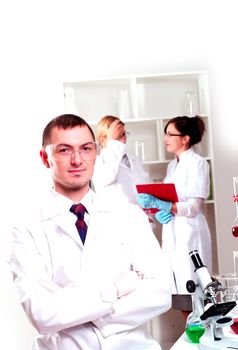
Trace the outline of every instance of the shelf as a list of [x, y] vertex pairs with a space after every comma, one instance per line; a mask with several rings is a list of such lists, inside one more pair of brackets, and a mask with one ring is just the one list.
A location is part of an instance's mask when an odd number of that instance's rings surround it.
[[129, 118], [134, 117], [134, 113], [132, 103], [132, 94], [131, 92], [132, 78], [123, 78], [119, 79], [112, 79], [88, 81], [72, 82], [64, 82], [64, 90], [65, 108], [69, 110], [73, 107], [75, 111], [78, 111], [78, 115], [87, 116], [87, 120], [94, 121], [99, 120], [102, 116], [110, 114], [111, 115], [121, 115], [123, 111], [123, 117]]
[[192, 92], [193, 112], [201, 116], [205, 122], [206, 132], [201, 143], [195, 146], [195, 151], [208, 160], [210, 164], [212, 174], [212, 151], [210, 123], [210, 113], [208, 83], [207, 73], [203, 71], [193, 71], [154, 75], [129, 76], [90, 80], [65, 82], [63, 85], [64, 91], [65, 109], [67, 113], [76, 113], [85, 118], [89, 123], [95, 132], [97, 123], [104, 115], [114, 115], [119, 117], [126, 124], [126, 129], [130, 134], [127, 140], [127, 146], [128, 152], [138, 155], [140, 147], [142, 160], [150, 175], [151, 179], [157, 180], [161, 180], [165, 175], [168, 162], [174, 159], [174, 155], [167, 152], [163, 142], [164, 138], [164, 129], [169, 119], [176, 116], [189, 114], [187, 97], [188, 93]]
[[128, 122], [139, 119], [139, 120], [158, 118], [169, 119], [175, 116], [188, 114], [186, 93], [193, 92], [194, 100], [194, 113], [200, 115], [207, 115], [209, 110], [209, 105], [207, 95], [208, 89], [207, 76], [206, 72], [193, 72], [191, 73], [181, 73], [164, 75], [138, 76], [136, 77], [132, 76], [113, 79], [99, 79], [91, 81], [67, 82], [63, 83], [65, 106], [66, 112], [70, 112], [72, 109], [80, 115], [87, 116], [87, 120], [95, 122], [105, 115], [116, 115]]
[[155, 160], [153, 161], [145, 161], [142, 163], [146, 166], [147, 165], [151, 166], [150, 165], [152, 166], [155, 165], [155, 166], [157, 165], [161, 165], [166, 164], [166, 165], [172, 160]]

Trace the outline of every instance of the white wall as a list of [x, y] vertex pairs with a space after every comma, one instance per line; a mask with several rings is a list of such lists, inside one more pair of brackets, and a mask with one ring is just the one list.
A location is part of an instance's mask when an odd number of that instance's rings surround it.
[[238, 56], [236, 51], [237, 31], [236, 0], [165, 0], [119, 0], [56, 1], [55, 0], [7, 1], [0, 7], [1, 51], [0, 61], [1, 151], [1, 220], [0, 225], [1, 273], [0, 277], [1, 289], [0, 314], [1, 340], [7, 349], [16, 350], [25, 350], [30, 348], [33, 331], [19, 306], [4, 262], [8, 227], [14, 213], [10, 213], [10, 206], [23, 205], [26, 195], [35, 190], [40, 190], [38, 182], [44, 182], [47, 178], [38, 156], [40, 145], [42, 128], [51, 118], [63, 112], [62, 88], [61, 83], [63, 79], [81, 79], [115, 75], [160, 73], [172, 71], [205, 70], [209, 71], [216, 175], [215, 179], [218, 223], [218, 241], [220, 272], [232, 271], [232, 250], [238, 249], [238, 241], [231, 236], [231, 228], [235, 213], [235, 208], [232, 202], [232, 176], [238, 175], [237, 108]]

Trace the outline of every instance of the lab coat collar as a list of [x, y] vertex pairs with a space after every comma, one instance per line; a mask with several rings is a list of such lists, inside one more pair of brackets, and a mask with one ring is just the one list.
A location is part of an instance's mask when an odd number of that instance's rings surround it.
[[71, 202], [71, 204], [76, 204], [80, 203], [83, 204], [89, 214], [92, 212], [93, 201], [95, 193], [94, 191], [90, 189], [86, 194], [80, 201], [80, 202], [75, 203]]
[[193, 153], [194, 153], [194, 151], [193, 147], [190, 147], [190, 148], [183, 152], [179, 155], [179, 159], [181, 159]]
[[89, 214], [89, 223], [88, 227], [87, 238], [84, 245], [78, 240], [78, 236], [73, 233], [75, 229], [75, 222], [69, 214], [69, 209], [73, 202], [52, 189], [44, 201], [42, 207], [42, 219], [45, 231], [50, 233], [52, 230], [52, 224], [54, 229], [57, 227], [57, 230], [62, 231], [73, 239], [82, 247], [89, 246], [91, 239], [97, 231], [97, 235], [103, 234], [105, 225], [107, 225], [108, 220], [110, 221], [112, 217], [111, 216], [112, 211], [117, 210], [117, 208], [121, 208], [121, 205], [124, 205], [124, 201], [121, 203], [117, 203], [121, 201], [112, 201], [112, 199], [104, 195], [97, 194], [90, 189], [88, 192], [80, 202], [84, 204]]
[[[42, 207], [42, 219], [43, 221], [49, 219], [53, 218], [53, 217], [68, 213], [69, 209], [74, 203], [72, 200], [64, 196], [57, 192], [52, 188], [51, 188], [50, 192], [47, 194]], [[96, 194], [90, 189], [80, 202], [84, 205], [87, 210], [89, 214], [92, 210], [94, 194]]]

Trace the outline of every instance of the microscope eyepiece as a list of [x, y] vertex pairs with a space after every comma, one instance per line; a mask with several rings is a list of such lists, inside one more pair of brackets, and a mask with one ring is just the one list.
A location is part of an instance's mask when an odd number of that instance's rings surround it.
[[189, 253], [189, 254], [191, 258], [195, 268], [195, 272], [198, 268], [204, 267], [203, 263], [199, 255], [197, 250], [194, 250]]

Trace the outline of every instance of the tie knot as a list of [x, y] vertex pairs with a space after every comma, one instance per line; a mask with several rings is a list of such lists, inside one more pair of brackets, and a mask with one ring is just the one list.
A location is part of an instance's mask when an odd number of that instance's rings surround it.
[[71, 206], [70, 211], [75, 214], [78, 218], [78, 219], [82, 220], [84, 219], [84, 215], [87, 211], [83, 204], [79, 203], [80, 204], [75, 204]]

